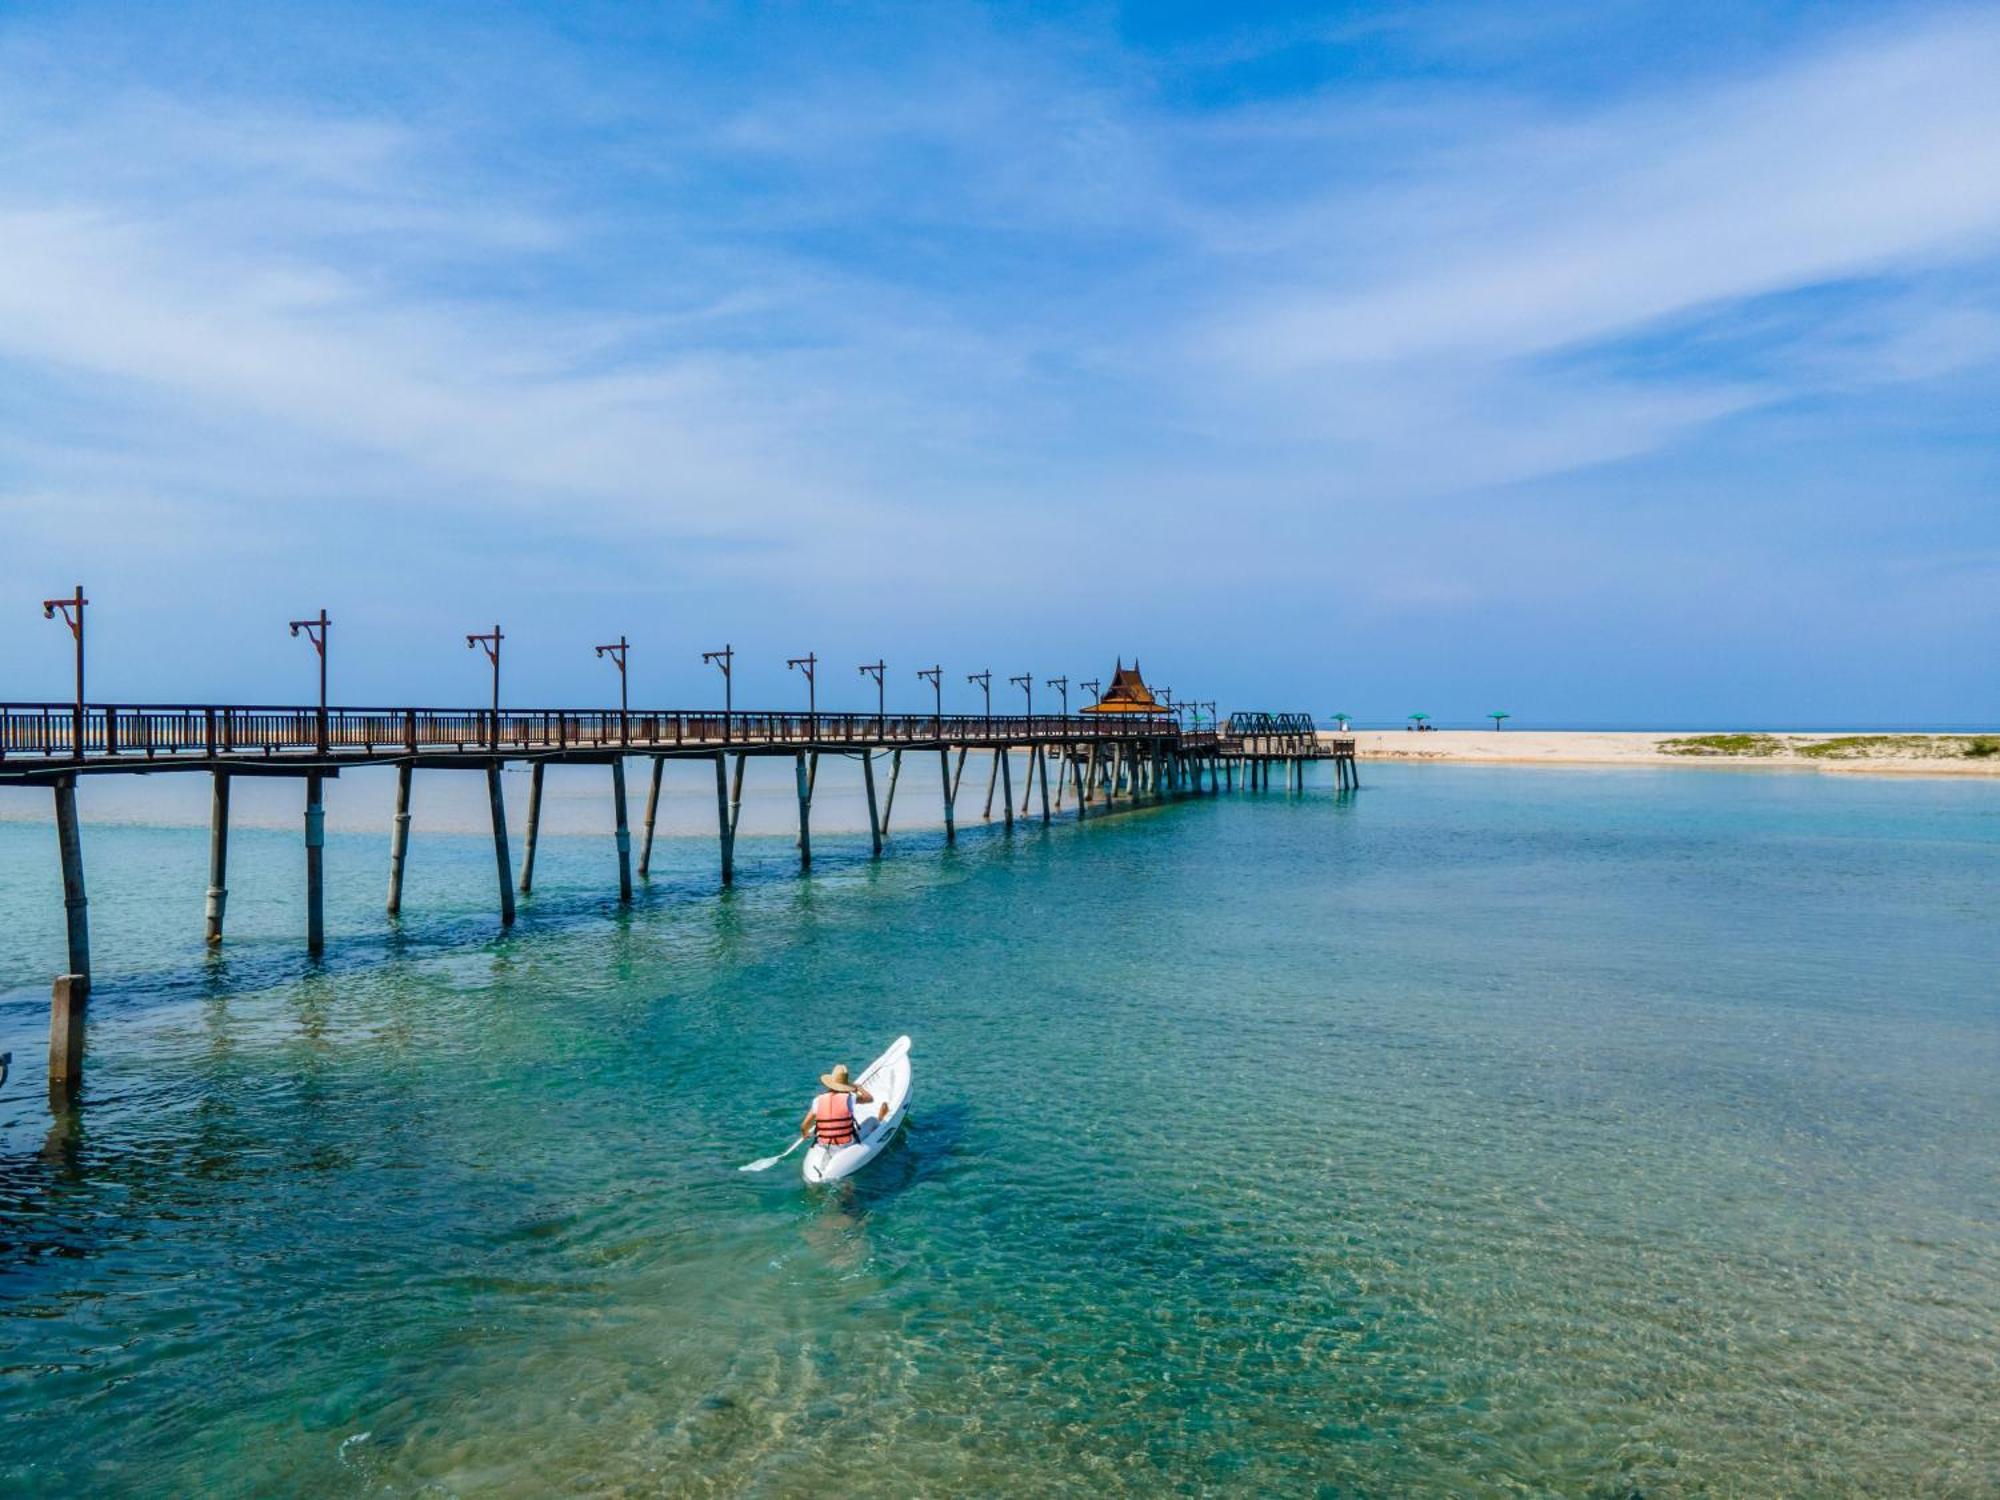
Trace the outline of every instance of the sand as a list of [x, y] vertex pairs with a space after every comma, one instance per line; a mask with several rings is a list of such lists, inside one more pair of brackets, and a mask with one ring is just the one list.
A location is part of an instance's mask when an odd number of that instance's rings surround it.
[[1746, 768], [1845, 774], [2000, 776], [2000, 755], [1967, 759], [1959, 748], [1976, 737], [1967, 735], [1924, 735], [1868, 736], [1870, 744], [1841, 747], [1836, 755], [1806, 756], [1799, 749], [1847, 736], [1847, 731], [1757, 736], [1758, 754], [1684, 754], [1663, 752], [1661, 743], [1695, 737], [1694, 731], [1627, 732], [1490, 730], [1353, 731], [1361, 759], [1528, 765], [1664, 766]]

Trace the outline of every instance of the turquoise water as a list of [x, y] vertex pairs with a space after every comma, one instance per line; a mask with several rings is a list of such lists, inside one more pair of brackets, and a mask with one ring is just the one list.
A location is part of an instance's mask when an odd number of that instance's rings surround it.
[[[327, 962], [302, 958], [296, 836], [240, 833], [225, 956], [200, 953], [201, 830], [87, 827], [99, 976], [82, 1110], [52, 1125], [38, 1077], [60, 908], [47, 827], [0, 824], [0, 1043], [25, 1060], [0, 1095], [0, 1491], [57, 1494], [794, 1494], [831, 1485], [866, 1494], [1990, 1495], [2000, 1491], [2000, 906], [2000, 795], [1986, 785], [1738, 772], [1368, 766], [1361, 795], [1225, 797], [1078, 826], [903, 836], [878, 867], [851, 833], [816, 839], [816, 878], [798, 881], [782, 836], [746, 842], [738, 890], [715, 896], [711, 842], [676, 838], [633, 912], [616, 910], [604, 838], [550, 838], [517, 928], [496, 934], [487, 844], [418, 832], [403, 923], [382, 919], [383, 837], [334, 834]], [[843, 1190], [804, 1190], [790, 1161], [759, 1177], [734, 1168], [782, 1146], [826, 1065], [863, 1062], [901, 1030], [915, 1034], [917, 1096], [906, 1138]]]

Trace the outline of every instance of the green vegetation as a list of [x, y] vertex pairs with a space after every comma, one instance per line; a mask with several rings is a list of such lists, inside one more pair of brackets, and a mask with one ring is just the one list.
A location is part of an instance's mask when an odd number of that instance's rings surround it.
[[1839, 736], [1824, 739], [1788, 741], [1778, 736], [1760, 733], [1728, 733], [1676, 738], [1658, 741], [1659, 752], [1673, 755], [1765, 758], [1793, 754], [1811, 760], [1918, 759], [1992, 758], [2000, 755], [2000, 736], [1954, 736], [1911, 734], [1882, 734]]
[[1769, 734], [1747, 733], [1726, 733], [1668, 739], [1659, 742], [1657, 748], [1661, 753], [1694, 756], [1742, 756], [1767, 757], [1780, 753], [1784, 747], [1782, 741]]
[[1916, 754], [1925, 756], [1950, 755], [1950, 746], [1942, 746], [1931, 736], [1877, 734], [1837, 737], [1819, 741], [1799, 744], [1794, 747], [1799, 755], [1816, 759], [1848, 759]]

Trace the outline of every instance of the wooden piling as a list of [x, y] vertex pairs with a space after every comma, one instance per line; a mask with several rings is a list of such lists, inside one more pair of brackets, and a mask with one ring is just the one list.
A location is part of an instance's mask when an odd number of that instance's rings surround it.
[[1003, 746], [999, 752], [997, 764], [1004, 785], [1002, 801], [1005, 828], [1011, 832], [1014, 824], [1014, 816], [1011, 798], [1011, 747]]
[[513, 879], [505, 813], [501, 762], [496, 759], [489, 763], [486, 770], [493, 841], [498, 881], [502, 926], [512, 926], [516, 916]]
[[524, 839], [524, 855], [519, 884], [520, 891], [524, 896], [531, 893], [534, 867], [536, 859], [544, 776], [544, 762], [536, 761], [531, 765], [530, 796]]
[[[955, 842], [955, 823], [954, 816], [955, 788], [951, 770], [949, 750], [941, 745], [938, 751], [940, 764], [941, 786], [946, 843]], [[964, 759], [961, 753], [961, 768]]]
[[891, 761], [891, 773], [883, 808], [880, 829], [881, 836], [885, 841], [889, 834], [891, 816], [900, 774], [903, 751], [899, 748], [892, 752]]
[[387, 904], [387, 914], [393, 917], [399, 915], [410, 821], [409, 811], [413, 769], [407, 762], [398, 766], [396, 809], [392, 825], [391, 865]]
[[306, 799], [304, 815], [304, 836], [306, 863], [307, 949], [310, 955], [318, 956], [324, 950], [324, 869], [323, 864], [324, 830], [323, 777], [318, 773], [308, 773], [306, 777]]
[[739, 829], [747, 754], [738, 752], [732, 774], [728, 828], [731, 858], [731, 867], [733, 879], [733, 845]]
[[227, 771], [216, 771], [212, 779], [210, 859], [209, 880], [205, 903], [205, 943], [216, 947], [222, 940], [227, 892], [227, 866], [229, 823], [230, 777]]
[[[1005, 749], [1001, 748], [994, 751], [989, 771], [989, 787], [982, 815], [982, 820], [990, 820], [995, 793], [1001, 772], [1002, 763], [1005, 758]], [[1002, 808], [1008, 815], [1008, 820], [1011, 825], [1011, 809]]]
[[1035, 751], [1038, 770], [1041, 810], [1041, 819], [1045, 825], [1051, 821], [1051, 815], [1046, 753], [1043, 747], [1037, 746]]
[[89, 990], [89, 977], [79, 972], [57, 977], [53, 983], [50, 1032], [48, 1084], [51, 1102], [61, 1106], [73, 1101], [80, 1088], [82, 1078], [85, 1012]]
[[881, 825], [878, 815], [872, 750], [863, 749], [861, 757], [870, 827], [872, 856], [879, 858], [882, 851], [882, 836]]
[[665, 756], [653, 756], [650, 781], [644, 821], [641, 855], [638, 867], [638, 874], [642, 880], [650, 876], [650, 859], [653, 848], [656, 818], [662, 783]]
[[69, 975], [81, 976], [87, 988], [90, 976], [90, 952], [88, 922], [88, 903], [81, 856], [80, 828], [75, 799], [75, 777], [65, 776], [56, 781], [53, 792], [63, 882]]
[[733, 883], [733, 839], [734, 829], [729, 800], [727, 780], [727, 753], [718, 751], [714, 756], [721, 876], [721, 882], [725, 887]]
[[807, 753], [800, 750], [795, 757], [799, 823], [798, 844], [801, 872], [809, 871], [811, 860], [810, 829], [810, 805], [811, 799], [810, 776]]
[[630, 904], [633, 898], [631, 843], [628, 820], [628, 808], [624, 757], [618, 756], [611, 762], [613, 789], [615, 840], [617, 852], [619, 880], [619, 899], [621, 904]]

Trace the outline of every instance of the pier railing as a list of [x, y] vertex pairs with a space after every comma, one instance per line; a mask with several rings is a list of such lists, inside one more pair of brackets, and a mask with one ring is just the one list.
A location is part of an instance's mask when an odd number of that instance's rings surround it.
[[336, 759], [378, 759], [420, 754], [616, 750], [638, 752], [792, 745], [1032, 744], [1162, 738], [1190, 742], [1169, 715], [922, 715], [859, 713], [786, 713], [696, 710], [534, 709], [376, 708], [291, 706], [88, 704], [14, 703], [0, 703], [0, 761], [28, 757], [46, 760], [324, 755]]

